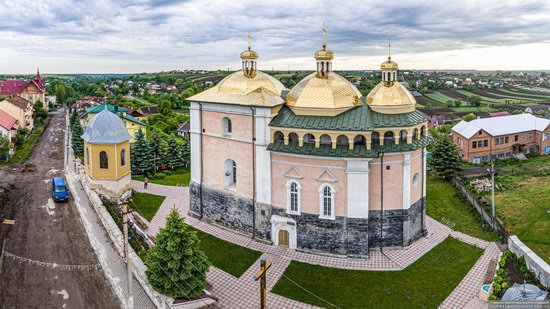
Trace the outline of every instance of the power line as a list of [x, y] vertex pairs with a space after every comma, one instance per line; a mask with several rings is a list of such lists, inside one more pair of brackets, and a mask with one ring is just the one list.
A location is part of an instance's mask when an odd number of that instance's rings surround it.
[[287, 279], [294, 284], [308, 293], [322, 301], [336, 308], [341, 309], [343, 309], [342, 308], [324, 299], [312, 292], [307, 289], [296, 282], [294, 281], [283, 273], [282, 276]]

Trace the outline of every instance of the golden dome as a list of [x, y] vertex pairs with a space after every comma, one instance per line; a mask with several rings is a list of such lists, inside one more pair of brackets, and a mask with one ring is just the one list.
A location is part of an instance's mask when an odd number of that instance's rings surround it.
[[254, 51], [249, 47], [248, 49], [242, 52], [241, 52], [240, 56], [242, 60], [257, 60], [259, 56], [258, 57], [258, 53]]
[[361, 99], [361, 94], [353, 84], [343, 77], [333, 72], [328, 72], [328, 76], [323, 78], [318, 77], [316, 72], [307, 76], [303, 79], [290, 90], [286, 97], [287, 104], [296, 114], [321, 115], [336, 115], [348, 109], [362, 104]]
[[398, 68], [398, 64], [390, 59], [392, 58], [390, 57], [388, 57], [388, 60], [382, 63], [381, 66], [381, 70], [397, 70]]
[[284, 103], [281, 97], [282, 91], [286, 89], [283, 84], [273, 77], [261, 71], [256, 71], [255, 77], [246, 77], [241, 70], [227, 76], [215, 86], [209, 89], [191, 97], [187, 100], [194, 101], [221, 103], [242, 105], [255, 106], [275, 106]]
[[334, 56], [334, 53], [326, 48], [326, 45], [323, 45], [323, 48], [315, 53], [314, 58], [317, 60], [333, 60]]
[[383, 113], [401, 113], [414, 111], [416, 102], [416, 100], [406, 87], [397, 82], [389, 83], [381, 82], [375, 86], [367, 96], [367, 104], [374, 110]]

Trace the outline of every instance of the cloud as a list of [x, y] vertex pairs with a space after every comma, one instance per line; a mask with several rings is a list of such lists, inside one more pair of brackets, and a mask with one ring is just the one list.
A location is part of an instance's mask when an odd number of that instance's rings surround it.
[[[550, 7], [545, 0], [533, 1], [425, 1], [415, 0], [398, 3], [391, 1], [309, 1], [301, 0], [256, 1], [248, 0], [231, 1], [219, 0], [202, 1], [150, 0], [133, 1], [97, 0], [44, 0], [39, 2], [24, 0], [5, 0], [0, 3], [0, 41], [2, 55], [12, 60], [5, 64], [0, 64], [0, 71], [20, 72], [39, 65], [46, 71], [59, 72], [82, 72], [91, 68], [77, 61], [95, 63], [94, 72], [124, 72], [150, 70], [194, 68], [239, 68], [238, 54], [246, 47], [246, 33], [252, 31], [254, 49], [260, 53], [260, 66], [287, 68], [290, 63], [293, 68], [313, 68], [312, 55], [320, 47], [322, 40], [321, 25], [325, 20], [328, 24], [328, 44], [337, 56], [335, 63], [349, 64], [357, 69], [376, 67], [387, 52], [387, 38], [391, 36], [393, 53], [397, 56], [415, 55], [415, 64], [430, 63], [432, 53], [459, 55], [472, 54], [465, 51], [498, 48], [499, 52], [526, 50], [511, 47], [538, 43], [537, 48], [545, 48], [550, 41], [550, 27], [546, 21], [550, 18]], [[470, 68], [484, 68], [485, 63], [472, 56]], [[515, 66], [516, 56], [502, 63], [502, 69]], [[550, 69], [550, 60], [540, 59], [540, 69]], [[372, 63], [359, 64], [356, 59], [379, 59]], [[72, 67], [67, 67], [62, 59], [72, 59]], [[453, 56], [441, 57], [452, 60]]]

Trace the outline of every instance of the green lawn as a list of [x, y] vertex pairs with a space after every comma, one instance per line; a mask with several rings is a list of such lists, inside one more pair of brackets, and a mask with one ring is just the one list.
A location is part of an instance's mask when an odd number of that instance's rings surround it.
[[[156, 179], [155, 176], [148, 177], [149, 183], [153, 183], [162, 185], [173, 186], [188, 186], [191, 176], [189, 170], [179, 170], [181, 171], [176, 171], [171, 174], [169, 172], [165, 173], [165, 177]], [[132, 176], [132, 180], [143, 181], [145, 177], [144, 175], [137, 175]]]
[[261, 252], [249, 249], [223, 240], [204, 232], [195, 229], [201, 242], [201, 248], [205, 253], [213, 265], [218, 268], [238, 278], [261, 256]]
[[31, 156], [33, 151], [49, 122], [49, 118], [44, 120], [43, 124], [35, 127], [33, 131], [24, 142], [21, 146], [17, 148], [14, 154], [9, 161], [5, 162], [0, 162], [0, 166], [6, 166], [18, 163], [23, 163]]
[[158, 209], [166, 198], [163, 196], [155, 195], [147, 193], [135, 192], [132, 195], [132, 200], [133, 206], [132, 208], [136, 211], [143, 217], [150, 222], [153, 218]]
[[426, 192], [427, 198], [426, 205], [427, 214], [433, 218], [448, 225], [457, 231], [476, 237], [487, 240], [497, 240], [498, 236], [480, 217], [474, 208], [457, 190], [452, 184], [434, 176], [428, 176]]
[[[349, 270], [330, 268], [293, 261], [285, 271], [284, 275], [288, 277], [309, 291], [341, 308], [436, 308], [454, 289], [482, 254], [483, 250], [449, 237], [403, 271], [367, 271]], [[335, 308], [298, 287], [283, 276], [271, 291], [277, 294], [306, 303], [327, 308]]]
[[[550, 176], [532, 177], [508, 176], [510, 184], [503, 190], [496, 193], [495, 197], [495, 201], [497, 216], [501, 218], [505, 226], [511, 233], [515, 235], [540, 257], [548, 263], [550, 262]], [[499, 181], [497, 178], [497, 185]]]

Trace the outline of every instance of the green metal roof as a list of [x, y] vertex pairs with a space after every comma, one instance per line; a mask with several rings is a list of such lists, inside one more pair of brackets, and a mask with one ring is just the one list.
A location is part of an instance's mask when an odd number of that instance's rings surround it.
[[428, 120], [428, 115], [416, 110], [408, 113], [394, 114], [384, 114], [373, 111], [366, 103], [362, 105], [354, 108], [335, 116], [318, 116], [296, 115], [288, 106], [283, 106], [279, 112], [270, 123], [271, 127], [299, 128], [304, 129], [326, 130], [349, 131], [368, 131], [376, 128], [391, 127], [403, 127], [416, 125], [424, 122]]
[[100, 112], [105, 109], [105, 106], [111, 112], [115, 113], [120, 112], [127, 112], [127, 109], [123, 107], [110, 104], [102, 104], [95, 106], [88, 109], [87, 108], [87, 113], [96, 114]]
[[135, 118], [134, 117], [127, 114], [119, 114], [120, 117], [124, 119], [126, 119], [132, 122], [139, 124], [143, 126], [147, 126], [146, 124]]
[[391, 153], [412, 151], [426, 146], [432, 142], [432, 137], [429, 135], [413, 141], [413, 143], [409, 144], [404, 143], [396, 144], [386, 144], [382, 146], [375, 145], [368, 151], [364, 145], [356, 145], [351, 151], [347, 145], [339, 145], [334, 149], [329, 145], [320, 145], [319, 148], [315, 148], [315, 144], [308, 144], [304, 143], [302, 148], [296, 143], [290, 143], [286, 146], [283, 141], [272, 143], [270, 144], [267, 149], [274, 152], [290, 153], [294, 154], [331, 157], [354, 158], [371, 158], [378, 157], [382, 153]]

